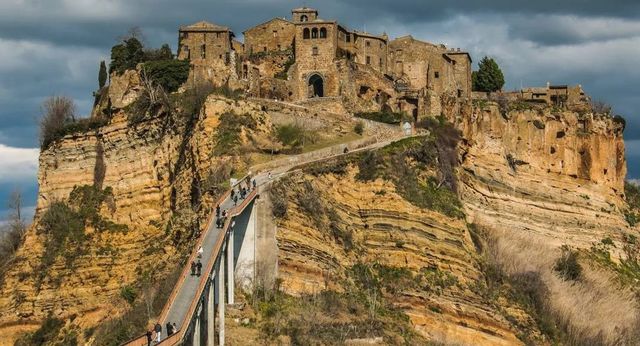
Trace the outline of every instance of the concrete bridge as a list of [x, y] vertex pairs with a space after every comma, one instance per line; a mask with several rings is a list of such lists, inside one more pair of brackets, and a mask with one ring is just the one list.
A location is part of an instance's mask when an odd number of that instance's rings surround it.
[[[255, 280], [257, 259], [256, 252], [257, 231], [271, 220], [270, 215], [259, 215], [256, 205], [260, 204], [271, 180], [295, 171], [302, 165], [350, 153], [375, 149], [386, 145], [402, 137], [399, 127], [396, 133], [384, 140], [364, 141], [360, 140], [308, 153], [273, 161], [259, 168], [265, 172], [257, 175], [247, 184], [248, 179], [244, 178], [231, 188], [236, 189], [241, 183], [251, 188], [247, 196], [235, 205], [230, 196], [231, 189], [217, 201], [221, 209], [229, 212], [222, 228], [217, 228], [215, 212], [210, 216], [206, 228], [194, 248], [203, 247], [201, 258], [195, 250], [191, 255], [166, 304], [158, 319], [158, 323], [162, 326], [161, 341], [157, 344], [155, 334], [151, 345], [224, 345], [225, 339], [225, 305], [234, 303], [235, 282], [250, 284]], [[201, 276], [191, 276], [190, 263], [199, 259], [203, 265]], [[143, 335], [124, 344], [138, 346], [147, 346], [147, 335]], [[166, 322], [175, 323], [178, 330], [167, 337]], [[271, 255], [276, 259], [275, 248], [272, 254], [263, 253], [257, 256]], [[253, 179], [257, 187], [253, 189]]]

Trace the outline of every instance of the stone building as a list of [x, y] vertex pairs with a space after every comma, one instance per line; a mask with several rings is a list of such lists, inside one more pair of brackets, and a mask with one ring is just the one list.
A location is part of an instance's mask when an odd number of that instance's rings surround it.
[[259, 53], [260, 52], [264, 53], [292, 49], [295, 35], [295, 25], [291, 22], [285, 19], [279, 18], [275, 18], [264, 23], [258, 25], [243, 32], [244, 36], [245, 50], [247, 54]]
[[336, 21], [322, 19], [316, 9], [304, 7], [291, 10], [291, 19], [274, 18], [244, 31], [244, 44], [234, 40], [232, 32], [227, 28], [204, 22], [180, 28], [179, 58], [192, 60], [197, 78], [213, 79], [216, 84], [236, 82], [232, 84], [245, 90], [249, 96], [274, 98], [292, 102], [340, 102], [350, 111], [400, 111], [413, 115], [416, 119], [420, 116], [440, 114], [444, 96], [465, 99], [471, 97], [471, 59], [468, 53], [417, 40], [409, 35], [390, 41], [386, 34], [378, 35], [349, 29]]
[[233, 83], [236, 79], [234, 66], [236, 58], [235, 49], [242, 47], [242, 43], [234, 39], [235, 35], [229, 28], [208, 22], [202, 21], [191, 25], [180, 27], [179, 32], [178, 47], [177, 58], [181, 60], [189, 60], [191, 64], [190, 82], [197, 82], [208, 80], [217, 85]]

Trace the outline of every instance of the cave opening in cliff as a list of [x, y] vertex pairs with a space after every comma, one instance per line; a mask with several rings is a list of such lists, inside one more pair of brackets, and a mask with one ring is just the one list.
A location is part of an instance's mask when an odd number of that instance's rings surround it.
[[319, 74], [313, 74], [309, 79], [309, 89], [310, 95], [308, 96], [312, 98], [315, 97], [324, 97], [324, 93], [323, 86], [324, 82], [322, 78]]

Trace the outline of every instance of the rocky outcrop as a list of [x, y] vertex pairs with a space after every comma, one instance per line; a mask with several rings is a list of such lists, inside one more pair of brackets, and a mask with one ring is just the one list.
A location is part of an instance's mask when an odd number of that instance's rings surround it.
[[316, 193], [324, 211], [334, 209], [337, 215], [330, 218], [339, 222], [330, 226], [352, 234], [353, 248], [345, 247], [344, 240], [338, 240], [328, 227], [320, 226], [314, 219], [321, 211], [310, 213], [296, 201], [289, 201], [287, 216], [279, 221], [277, 236], [278, 248], [278, 267], [283, 289], [292, 294], [317, 293], [326, 289], [340, 290], [340, 282], [345, 278], [348, 268], [357, 263], [377, 263], [396, 268], [405, 268], [415, 273], [426, 272], [449, 283], [432, 280], [432, 286], [405, 289], [389, 298], [393, 304], [407, 314], [416, 331], [430, 340], [463, 344], [486, 345], [510, 345], [519, 344], [514, 327], [498, 311], [470, 289], [482, 277], [475, 248], [464, 220], [448, 217], [440, 213], [416, 207], [396, 193], [393, 183], [380, 179], [373, 182], [360, 182], [355, 177], [357, 169], [352, 167], [345, 175], [325, 174], [318, 177], [300, 174], [293, 177], [289, 185], [292, 193]]
[[493, 228], [544, 237], [552, 247], [566, 244], [586, 248], [606, 237], [618, 238], [627, 225], [621, 212], [624, 207], [623, 193], [626, 168], [622, 127], [610, 117], [561, 111], [552, 108], [526, 109], [506, 111], [493, 104], [486, 104], [474, 108], [470, 116], [458, 121], [466, 141], [460, 174], [461, 178], [461, 196], [470, 222]]

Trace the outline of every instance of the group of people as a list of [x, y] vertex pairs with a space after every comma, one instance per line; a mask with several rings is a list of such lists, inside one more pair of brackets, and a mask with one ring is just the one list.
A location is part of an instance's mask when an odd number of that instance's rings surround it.
[[[162, 327], [160, 323], [156, 323], [153, 330], [147, 330], [146, 334], [147, 342], [147, 346], [150, 346], [154, 338], [157, 344], [161, 341]], [[176, 325], [174, 321], [174, 323], [167, 322], [166, 325], [167, 337], [171, 336], [179, 330]], [[155, 331], [155, 339], [153, 334]]]
[[192, 261], [191, 264], [191, 276], [198, 276], [198, 278], [201, 274], [202, 266], [202, 264], [199, 258], [197, 261], [198, 262]]

